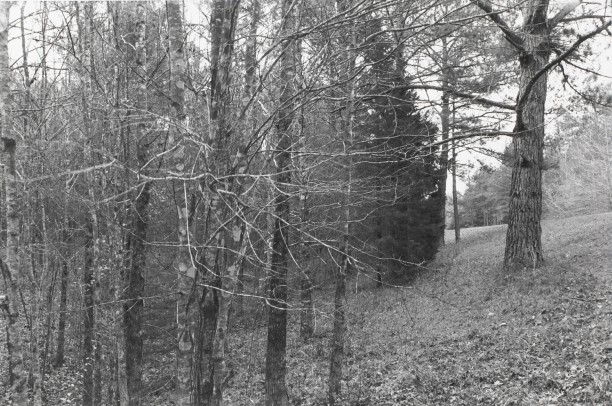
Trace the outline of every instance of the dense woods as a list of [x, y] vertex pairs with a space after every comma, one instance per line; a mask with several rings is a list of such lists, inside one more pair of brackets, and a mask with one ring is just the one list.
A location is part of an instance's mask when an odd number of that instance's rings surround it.
[[[611, 123], [606, 83], [590, 67], [599, 60], [593, 44], [610, 44], [610, 7], [606, 2], [506, 1], [494, 4], [484, 0], [423, 1], [319, 0], [169, 0], [147, 1], [0, 3], [0, 132], [2, 143], [0, 297], [4, 318], [2, 372], [5, 392], [12, 405], [46, 405], [54, 388], [49, 376], [68, 367], [78, 372], [78, 405], [143, 405], [168, 392], [176, 405], [221, 405], [249, 364], [235, 357], [229, 337], [251, 323], [265, 324], [265, 363], [254, 367], [264, 375], [259, 399], [267, 405], [290, 405], [288, 335], [297, 333], [302, 344], [315, 338], [317, 319], [330, 318], [326, 403], [343, 404], [345, 355], [358, 349], [347, 346], [347, 292], [406, 283], [425, 271], [443, 244], [449, 217], [459, 240], [459, 227], [508, 224], [503, 270], [509, 274], [540, 266], [547, 256], [541, 245], [541, 217], [612, 210]], [[580, 96], [561, 106], [547, 102], [547, 92], [564, 86]], [[467, 169], [468, 156], [497, 158], [501, 165]], [[314, 298], [324, 294], [333, 309], [322, 311]], [[457, 176], [469, 179], [464, 194], [456, 192]], [[493, 151], [507, 140], [511, 143], [503, 153]]]

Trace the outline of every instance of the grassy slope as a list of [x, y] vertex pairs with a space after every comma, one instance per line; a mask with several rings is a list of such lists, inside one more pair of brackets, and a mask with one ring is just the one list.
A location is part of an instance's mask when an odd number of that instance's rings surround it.
[[384, 293], [368, 292], [352, 299], [352, 322], [357, 324], [351, 331], [354, 358], [363, 359], [360, 366], [352, 370], [354, 377], [349, 383], [349, 392], [363, 391], [362, 404], [461, 405], [543, 405], [612, 404], [612, 354], [606, 351], [612, 330], [610, 323], [612, 278], [610, 264], [612, 257], [612, 213], [547, 222], [543, 223], [543, 241], [547, 262], [543, 269], [528, 270], [508, 278], [500, 271], [505, 237], [505, 227], [489, 227], [471, 231], [460, 245], [448, 244], [433, 266], [439, 269], [435, 274], [423, 276], [411, 290], [386, 289]]
[[[373, 289], [351, 294], [349, 301], [349, 330], [344, 405], [612, 405], [612, 347], [611, 343], [612, 283], [611, 259], [612, 213], [543, 222], [543, 241], [547, 263], [541, 270], [528, 270], [508, 278], [500, 271], [505, 237], [505, 227], [490, 227], [470, 230], [460, 245], [448, 244], [431, 267], [437, 270], [420, 277], [412, 287]], [[295, 329], [290, 336], [288, 383], [293, 404], [324, 404], [328, 366], [328, 342], [331, 326], [330, 303], [320, 303], [325, 310], [319, 316], [318, 337], [305, 345], [298, 342]], [[229, 404], [259, 404], [263, 390], [262, 362], [265, 334], [261, 331], [235, 334], [232, 347], [240, 365], [228, 391]], [[298, 324], [296, 314], [291, 324]]]

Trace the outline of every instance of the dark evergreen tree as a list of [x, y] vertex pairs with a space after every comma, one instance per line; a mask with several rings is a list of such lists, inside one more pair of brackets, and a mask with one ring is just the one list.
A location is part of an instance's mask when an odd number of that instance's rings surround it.
[[405, 262], [420, 262], [432, 259], [436, 252], [437, 232], [436, 228], [437, 208], [431, 198], [437, 190], [436, 173], [438, 158], [435, 147], [431, 147], [437, 128], [415, 108], [415, 94], [406, 88], [407, 80], [404, 76], [404, 63], [400, 48], [392, 46], [392, 42], [379, 38], [367, 50], [364, 57], [372, 66], [365, 78], [363, 86], [365, 96], [358, 107], [356, 133], [359, 140], [355, 147], [361, 152], [355, 172], [363, 188], [375, 191], [362, 206], [362, 214], [366, 219], [357, 231], [358, 235], [374, 247], [385, 269], [405, 270]]

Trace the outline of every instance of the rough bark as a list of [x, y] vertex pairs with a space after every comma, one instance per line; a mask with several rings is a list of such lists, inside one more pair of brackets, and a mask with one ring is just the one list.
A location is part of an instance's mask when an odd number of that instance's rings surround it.
[[550, 32], [546, 24], [546, 17], [548, 6], [548, 1], [530, 0], [526, 6], [525, 14], [524, 39], [519, 58], [520, 65], [519, 100], [528, 92], [523, 106], [518, 106], [517, 122], [514, 130], [516, 135], [513, 139], [513, 156], [508, 225], [504, 263], [506, 269], [530, 267], [538, 267], [544, 260], [542, 251], [541, 238], [542, 188], [543, 153], [545, 129], [544, 119], [547, 90], [547, 72], [541, 75], [529, 91], [528, 86], [534, 77], [546, 66], [551, 54]]
[[581, 36], [568, 48], [554, 59], [549, 61], [555, 42], [550, 35], [560, 22], [578, 6], [581, 2], [569, 2], [554, 16], [548, 19], [549, 0], [528, 0], [522, 5], [523, 25], [519, 31], [512, 30], [486, 0], [471, 0], [482, 9], [504, 34], [509, 43], [517, 49], [519, 56], [519, 90], [516, 107], [516, 121], [513, 140], [513, 155], [508, 227], [504, 260], [504, 269], [510, 270], [539, 267], [544, 261], [541, 242], [542, 188], [543, 153], [545, 126], [544, 120], [547, 91], [547, 72], [575, 52], [582, 43], [607, 29], [612, 23], [608, 21], [589, 33]]
[[277, 165], [274, 180], [277, 191], [274, 201], [274, 227], [272, 243], [272, 260], [269, 277], [268, 322], [267, 345], [265, 372], [265, 406], [288, 406], [288, 394], [285, 380], [286, 370], [287, 298], [287, 287], [289, 222], [290, 218], [289, 185], [291, 181], [291, 127], [294, 120], [294, 104], [296, 67], [294, 42], [290, 35], [295, 29], [295, 3], [291, 0], [283, 0], [281, 8], [282, 21], [281, 38], [285, 38], [280, 64], [280, 100], [279, 117], [276, 124], [277, 140], [273, 155], [273, 161]]

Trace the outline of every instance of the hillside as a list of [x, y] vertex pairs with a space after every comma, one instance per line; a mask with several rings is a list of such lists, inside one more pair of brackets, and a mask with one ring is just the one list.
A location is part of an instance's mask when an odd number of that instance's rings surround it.
[[[505, 227], [487, 227], [469, 230], [460, 245], [448, 243], [429, 273], [422, 276], [410, 287], [391, 287], [352, 292], [349, 301], [348, 359], [345, 366], [346, 380], [343, 390], [346, 405], [608, 405], [612, 400], [611, 289], [612, 213], [543, 222], [543, 240], [547, 262], [544, 268], [506, 277], [500, 270], [505, 236]], [[330, 335], [330, 303], [319, 303], [322, 307], [318, 316], [317, 339], [305, 345], [297, 341], [295, 329], [290, 336], [288, 379], [294, 404], [324, 404], [328, 366], [328, 339]], [[233, 405], [258, 404], [263, 388], [262, 358], [265, 346], [263, 331], [234, 334], [233, 350], [244, 363], [237, 369], [228, 398]]]
[[[466, 230], [463, 241], [458, 245], [448, 242], [435, 263], [409, 287], [389, 286], [381, 289], [371, 288], [358, 291], [351, 284], [348, 307], [348, 343], [342, 404], [354, 406], [381, 405], [515, 405], [612, 405], [612, 271], [610, 265], [612, 250], [612, 213], [543, 222], [543, 239], [547, 262], [544, 268], [507, 276], [500, 271], [505, 234], [502, 226]], [[298, 312], [290, 313], [290, 325], [287, 381], [293, 405], [324, 405], [326, 397], [331, 316], [331, 290], [318, 292], [316, 338], [305, 344], [297, 340]], [[230, 333], [230, 351], [233, 369], [225, 399], [228, 405], [262, 405], [266, 321], [261, 304], [259, 309], [240, 319]], [[169, 355], [145, 367], [146, 405], [174, 405], [172, 386], [173, 357]], [[53, 371], [46, 384], [51, 405], [78, 404], [79, 368], [70, 367]]]

